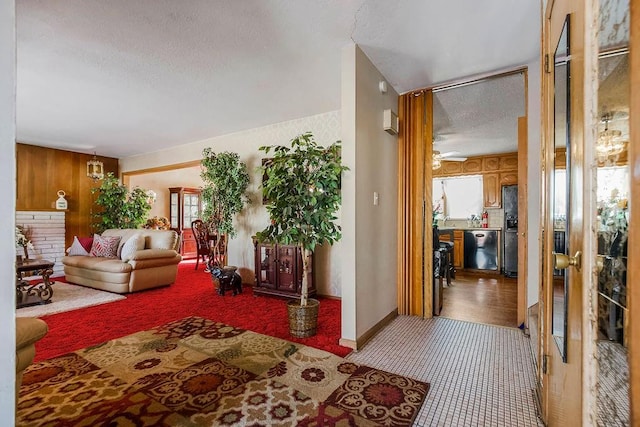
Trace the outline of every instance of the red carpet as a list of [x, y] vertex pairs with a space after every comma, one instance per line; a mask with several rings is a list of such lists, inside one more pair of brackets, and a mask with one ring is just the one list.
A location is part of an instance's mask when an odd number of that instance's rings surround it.
[[256, 332], [300, 343], [327, 351], [342, 357], [352, 350], [338, 344], [341, 330], [341, 305], [339, 300], [320, 298], [320, 304], [317, 336], [301, 339], [294, 338], [289, 335], [287, 313], [285, 299], [258, 296], [254, 297], [251, 287], [244, 287], [242, 295], [232, 296], [229, 291], [224, 297], [217, 295], [209, 274], [200, 269], [196, 271], [193, 263], [184, 262], [179, 265], [177, 281], [168, 287], [144, 291], [127, 295], [127, 299], [106, 304], [42, 317], [49, 326], [49, 333], [36, 344], [36, 361], [47, 359], [176, 320], [189, 316], [198, 316]]

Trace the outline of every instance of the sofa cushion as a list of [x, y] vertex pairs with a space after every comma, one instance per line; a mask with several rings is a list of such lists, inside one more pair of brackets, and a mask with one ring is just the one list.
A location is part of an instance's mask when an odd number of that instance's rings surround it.
[[145, 236], [145, 249], [167, 249], [178, 250], [178, 234], [173, 230], [134, 229], [108, 229], [103, 232], [101, 236], [119, 236], [121, 239], [119, 251], [126, 241], [134, 235], [139, 234]]
[[129, 261], [134, 255], [138, 250], [143, 250], [145, 246], [145, 237], [140, 234], [135, 234], [128, 239], [122, 246], [120, 250], [120, 259], [125, 262]]
[[146, 235], [146, 240], [145, 249], [163, 249], [172, 250], [176, 248], [177, 238], [177, 234], [175, 231], [171, 230], [164, 231], [160, 230], [155, 230], [155, 232], [151, 232]]
[[95, 257], [99, 257], [116, 258], [117, 256], [118, 246], [120, 241], [120, 237], [116, 236], [106, 237], [108, 236], [101, 236], [95, 233], [93, 243], [91, 248], [90, 255]]
[[77, 238], [79, 242], [85, 250], [89, 253], [93, 244], [93, 240], [94, 240], [92, 236], [87, 236], [89, 237], [79, 237]]
[[70, 256], [86, 256], [90, 254], [89, 252], [91, 248], [91, 246], [90, 245], [89, 250], [86, 249], [79, 240], [77, 236], [74, 236], [74, 239], [72, 244], [67, 250], [67, 254]]
[[72, 257], [66, 256], [68, 257], [63, 257], [62, 261], [65, 266], [69, 266], [91, 270], [108, 272], [113, 273], [130, 273], [133, 267], [130, 263], [123, 262], [119, 259], [115, 258], [84, 256], [78, 256]]

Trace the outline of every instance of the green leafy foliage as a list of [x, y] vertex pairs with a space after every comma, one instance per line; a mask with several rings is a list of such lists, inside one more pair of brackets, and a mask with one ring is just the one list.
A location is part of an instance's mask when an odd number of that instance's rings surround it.
[[97, 220], [93, 225], [98, 233], [100, 233], [107, 229], [139, 228], [145, 221], [152, 204], [147, 190], [137, 187], [130, 191], [115, 177], [113, 173], [108, 173], [99, 188], [93, 188], [91, 191], [98, 194], [95, 203], [103, 209], [94, 215]]
[[261, 170], [268, 177], [263, 184], [264, 195], [269, 202], [267, 208], [272, 223], [257, 235], [259, 240], [288, 244], [296, 244], [309, 251], [313, 251], [317, 245], [325, 243], [333, 244], [341, 238], [341, 229], [336, 223], [336, 215], [341, 203], [341, 194], [340, 185], [342, 172], [349, 169], [341, 164], [340, 149], [340, 141], [325, 148], [317, 144], [310, 132], [298, 136], [291, 141], [291, 147], [283, 146], [262, 146], [260, 150], [273, 155]]
[[258, 240], [300, 246], [303, 251], [303, 280], [300, 305], [307, 305], [308, 254], [314, 251], [317, 245], [326, 243], [331, 244], [341, 239], [341, 228], [335, 223], [337, 219], [336, 215], [341, 203], [341, 191], [340, 186], [342, 172], [349, 169], [341, 164], [340, 140], [325, 148], [318, 145], [311, 133], [307, 132], [296, 137], [291, 142], [291, 146], [264, 146], [259, 149], [272, 157], [260, 170], [267, 177], [263, 184], [263, 193], [268, 202], [266, 207], [270, 216], [271, 224], [256, 235]]
[[[249, 182], [249, 176], [245, 162], [240, 162], [238, 153], [225, 152], [216, 153], [210, 148], [204, 148], [201, 162], [202, 170], [200, 175], [204, 183], [201, 195], [205, 205], [202, 220], [208, 224], [209, 229], [214, 230], [218, 236], [226, 234], [232, 237], [236, 235], [236, 230], [233, 224], [233, 219], [235, 215], [242, 211], [249, 202], [246, 192]], [[214, 251], [218, 252], [220, 248], [215, 247]]]

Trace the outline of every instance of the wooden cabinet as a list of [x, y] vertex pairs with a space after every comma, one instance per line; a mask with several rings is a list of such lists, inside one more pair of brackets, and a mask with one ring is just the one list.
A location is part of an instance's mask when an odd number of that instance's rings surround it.
[[[256, 282], [254, 288], [254, 294], [262, 294], [293, 298], [299, 298], [302, 287], [303, 266], [301, 250], [296, 246], [267, 244], [254, 241], [255, 251], [255, 262]], [[307, 279], [308, 295], [312, 296], [317, 293], [313, 281], [313, 257], [311, 255], [309, 273]]]
[[482, 167], [483, 163], [481, 158], [469, 158], [469, 159], [462, 163], [462, 166], [463, 172], [468, 174], [471, 173], [481, 173], [482, 171]]
[[463, 246], [464, 242], [462, 230], [447, 230], [439, 232], [439, 241], [454, 242], [453, 251], [453, 264], [456, 269], [463, 269], [463, 258], [464, 250]]
[[454, 256], [454, 267], [458, 269], [464, 268], [463, 262], [464, 252], [464, 238], [462, 230], [454, 230], [453, 234], [454, 248], [453, 246]]
[[195, 258], [197, 255], [197, 245], [191, 229], [191, 222], [200, 218], [202, 209], [201, 197], [201, 193], [200, 189], [183, 187], [173, 187], [169, 189], [170, 193], [169, 220], [170, 218], [171, 229], [176, 231], [181, 238], [180, 252], [184, 258]]
[[483, 185], [484, 207], [489, 208], [496, 208], [500, 207], [501, 203], [501, 195], [500, 174], [496, 173], [491, 173], [483, 175]]
[[500, 158], [498, 157], [483, 157], [482, 159], [483, 171], [496, 171], [500, 169]]
[[517, 153], [516, 153], [508, 155], [504, 155], [499, 158], [499, 169], [502, 170], [517, 170], [518, 168], [518, 157]]
[[514, 185], [518, 183], [518, 175], [517, 171], [513, 171], [515, 172], [502, 172], [500, 175], [500, 184], [501, 186], [510, 185]]

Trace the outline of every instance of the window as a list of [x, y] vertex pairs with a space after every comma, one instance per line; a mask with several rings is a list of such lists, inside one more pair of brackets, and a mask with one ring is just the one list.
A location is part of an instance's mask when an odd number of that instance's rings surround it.
[[436, 218], [441, 218], [448, 217], [454, 219], [466, 219], [473, 215], [480, 215], [483, 210], [483, 180], [481, 175], [469, 175], [465, 176], [446, 178], [439, 178], [433, 179], [433, 209], [438, 212]]

